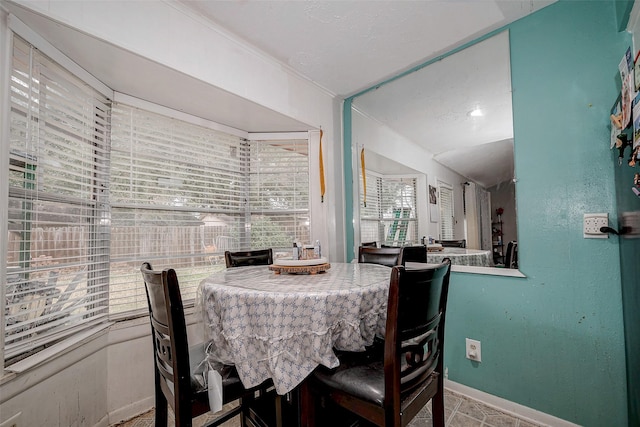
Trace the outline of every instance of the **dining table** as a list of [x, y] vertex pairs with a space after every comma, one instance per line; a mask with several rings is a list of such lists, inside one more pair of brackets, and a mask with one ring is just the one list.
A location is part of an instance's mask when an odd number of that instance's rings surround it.
[[469, 249], [465, 248], [444, 247], [439, 251], [427, 251], [427, 262], [431, 264], [440, 264], [444, 258], [449, 258], [452, 265], [481, 266], [484, 267], [493, 267], [493, 256], [490, 250]]
[[377, 264], [351, 263], [332, 263], [326, 271], [314, 274], [278, 274], [266, 266], [237, 267], [214, 273], [202, 280], [198, 288], [199, 314], [202, 319], [207, 361], [235, 366], [243, 385], [248, 388], [258, 385], [271, 378], [277, 393], [283, 395], [295, 389], [320, 364], [332, 369], [340, 364], [334, 350], [361, 351], [373, 343], [375, 335], [383, 336], [385, 328], [388, 292], [391, 268]]

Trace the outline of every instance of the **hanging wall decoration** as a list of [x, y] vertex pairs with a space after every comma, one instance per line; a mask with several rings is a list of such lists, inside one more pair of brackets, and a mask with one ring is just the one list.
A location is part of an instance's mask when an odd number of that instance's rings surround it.
[[325, 189], [324, 163], [323, 162], [323, 151], [322, 142], [323, 132], [321, 128], [320, 127], [320, 131], [319, 154], [319, 165], [320, 181], [321, 203], [325, 202], [324, 201]]
[[430, 222], [435, 223], [439, 222], [440, 218], [439, 211], [437, 204], [437, 188], [433, 186], [429, 185], [429, 204]]
[[365, 152], [364, 145], [361, 151], [360, 159], [361, 161], [361, 169], [363, 185], [363, 206], [366, 207], [367, 205], [366, 198], [367, 200], [367, 188], [366, 183], [365, 162]]

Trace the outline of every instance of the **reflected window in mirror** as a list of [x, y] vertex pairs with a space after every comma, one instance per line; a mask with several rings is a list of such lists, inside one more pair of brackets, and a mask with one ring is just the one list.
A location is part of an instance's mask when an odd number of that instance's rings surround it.
[[401, 246], [414, 244], [418, 242], [418, 223], [416, 195], [416, 177], [409, 177], [387, 176], [368, 171], [365, 173], [366, 183], [366, 199], [363, 184], [360, 188], [360, 243], [376, 241], [385, 246]]
[[453, 187], [450, 185], [441, 181], [438, 181], [438, 187], [440, 210], [440, 240], [452, 240], [456, 238], [454, 234], [455, 215], [454, 214], [454, 206]]

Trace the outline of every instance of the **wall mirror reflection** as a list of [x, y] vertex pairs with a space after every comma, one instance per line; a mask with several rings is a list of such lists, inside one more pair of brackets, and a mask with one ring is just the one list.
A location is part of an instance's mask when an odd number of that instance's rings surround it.
[[504, 31], [382, 84], [353, 98], [352, 107], [352, 127], [353, 171], [357, 208], [355, 217], [360, 219], [355, 234], [356, 245], [375, 242], [379, 246], [428, 245], [430, 262], [449, 255], [454, 265], [463, 266], [518, 269], [510, 65], [508, 32]]

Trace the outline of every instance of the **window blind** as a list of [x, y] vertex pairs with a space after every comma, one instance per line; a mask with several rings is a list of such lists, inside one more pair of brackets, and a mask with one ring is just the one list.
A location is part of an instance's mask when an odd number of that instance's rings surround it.
[[116, 102], [112, 109], [111, 198], [111, 254], [110, 313], [114, 315], [147, 309], [146, 296], [139, 269], [142, 262], [149, 261], [155, 269], [174, 268], [179, 276], [183, 300], [193, 299], [200, 280], [215, 271], [224, 269], [224, 251], [249, 249], [289, 247], [295, 238], [308, 240], [309, 231], [308, 194], [308, 141], [248, 141], [242, 138]]
[[111, 259], [109, 308], [112, 314], [147, 308], [146, 294], [139, 270], [142, 262], [149, 261], [154, 269], [175, 268], [180, 280], [182, 297], [186, 300], [193, 298], [199, 281], [216, 269], [224, 268], [224, 250], [238, 250], [246, 214], [246, 189], [248, 182], [243, 171], [247, 166], [248, 145], [242, 138], [120, 103], [115, 103], [112, 110], [111, 155]]
[[441, 239], [445, 240], [454, 238], [454, 214], [453, 191], [452, 187], [447, 184], [438, 181], [440, 212], [440, 227]]
[[367, 196], [366, 203], [364, 207], [364, 187], [360, 185], [360, 235], [361, 243], [366, 242], [378, 242], [380, 243], [384, 241], [384, 225], [381, 220], [382, 218], [382, 212], [381, 201], [382, 203], [381, 187], [382, 179], [378, 176], [366, 170], [365, 174], [366, 178], [366, 192]]
[[276, 251], [280, 250], [289, 254], [294, 240], [303, 244], [310, 244], [309, 187], [309, 171], [308, 140], [282, 140], [278, 141], [251, 141], [250, 146], [249, 206], [251, 215], [250, 222], [250, 231], [241, 243], [243, 247], [255, 249], [272, 248]]
[[105, 221], [108, 212], [107, 187], [109, 156], [108, 138], [110, 101], [19, 37], [14, 35], [10, 87], [9, 198], [8, 203], [7, 272], [4, 346], [6, 360], [37, 350], [82, 328], [89, 327], [103, 320], [107, 312], [108, 256], [108, 231]]
[[418, 233], [416, 209], [416, 179], [412, 177], [397, 177], [381, 176], [367, 171], [367, 207], [363, 207], [363, 191], [360, 189], [361, 205], [361, 242], [376, 241], [389, 246], [400, 246], [418, 243]]

